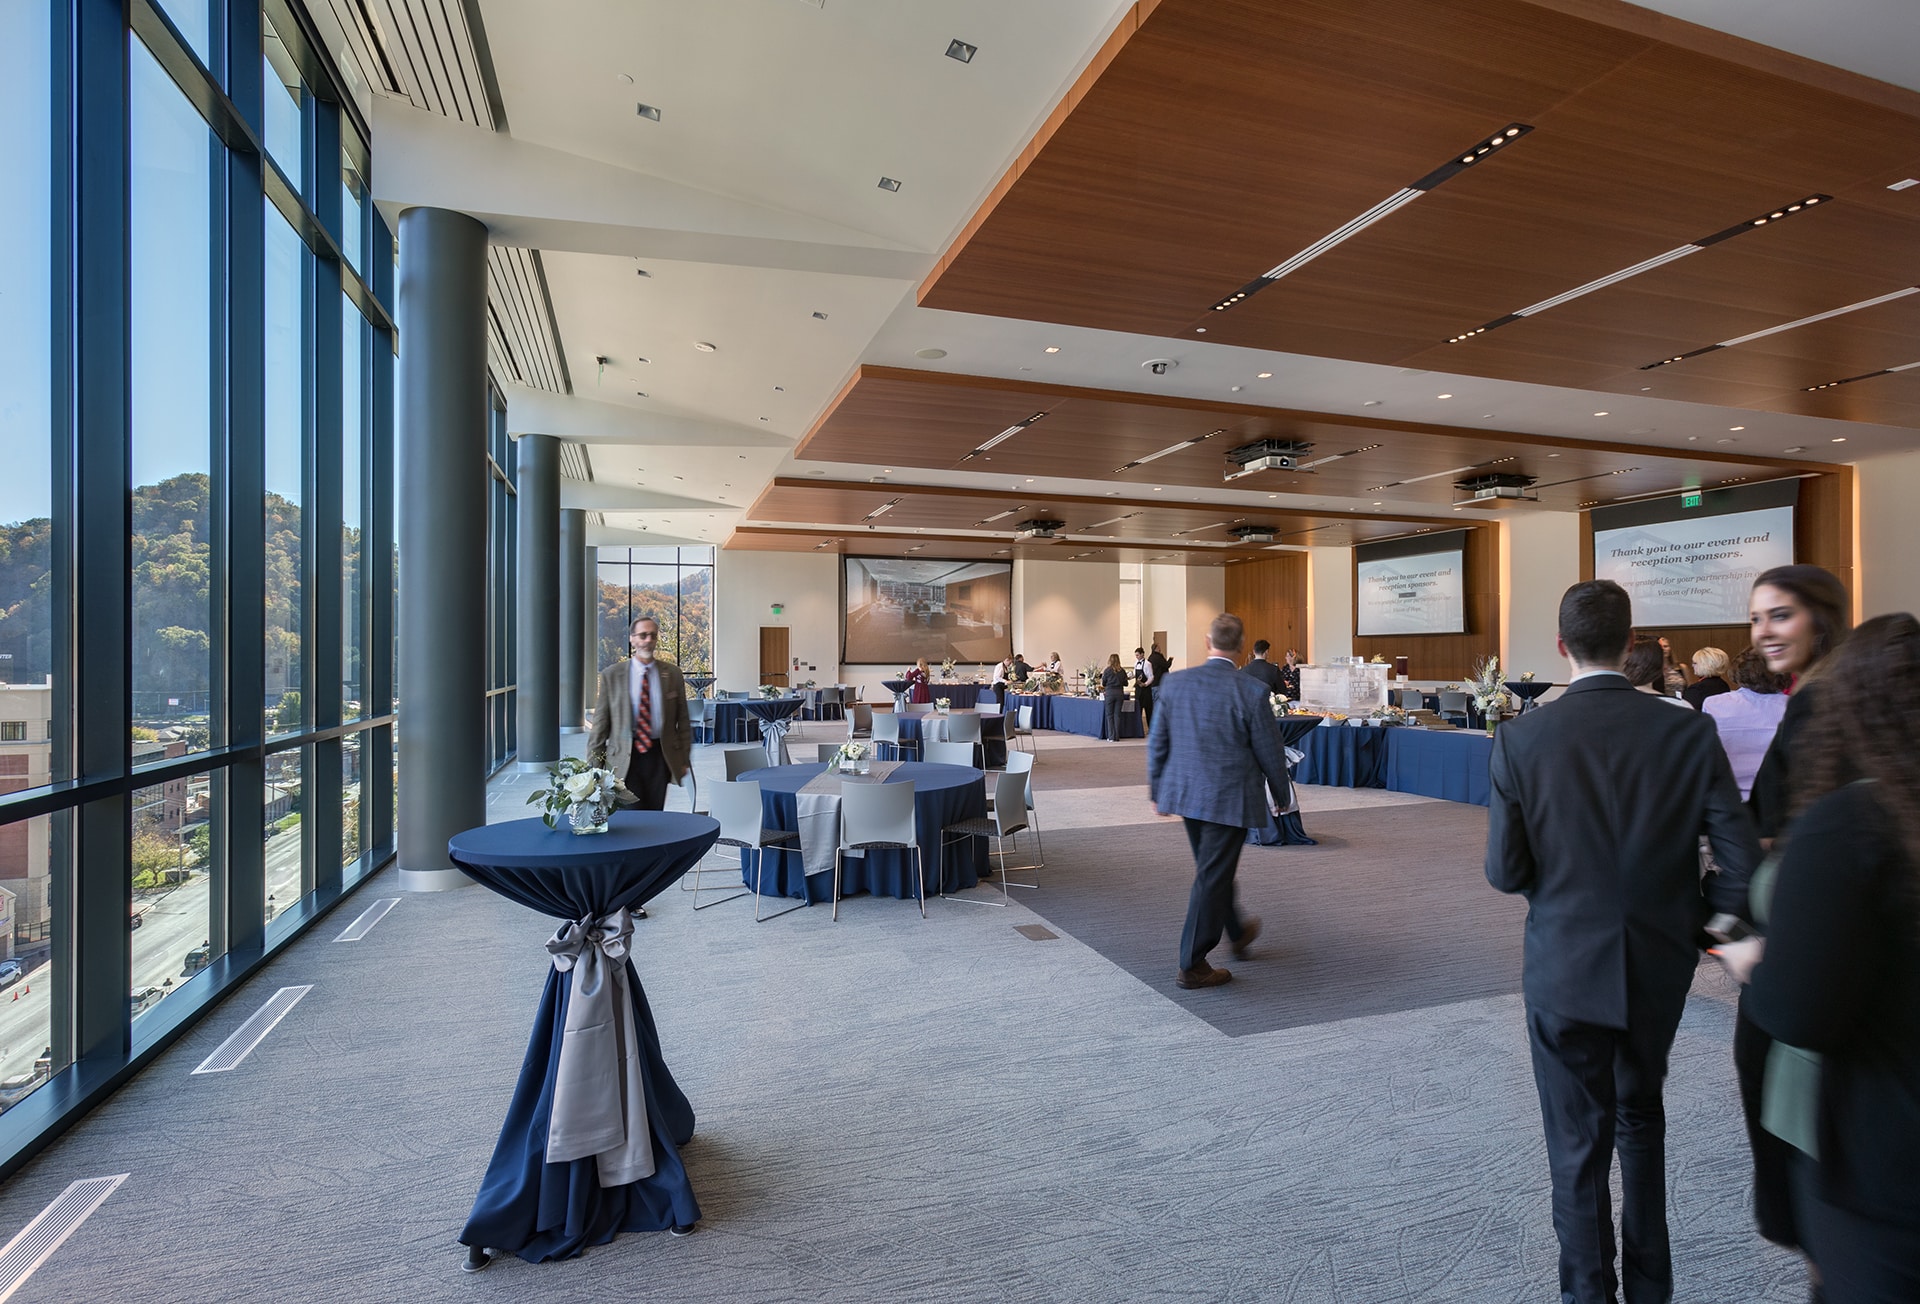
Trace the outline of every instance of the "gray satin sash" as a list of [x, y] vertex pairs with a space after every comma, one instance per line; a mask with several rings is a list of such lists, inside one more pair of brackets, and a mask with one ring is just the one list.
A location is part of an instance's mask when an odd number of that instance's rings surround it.
[[624, 1185], [652, 1175], [655, 1169], [646, 1095], [627, 969], [632, 929], [631, 913], [623, 909], [599, 920], [590, 916], [563, 924], [547, 944], [555, 969], [571, 975], [571, 988], [555, 1081], [546, 1158], [553, 1163], [595, 1157], [601, 1187]]

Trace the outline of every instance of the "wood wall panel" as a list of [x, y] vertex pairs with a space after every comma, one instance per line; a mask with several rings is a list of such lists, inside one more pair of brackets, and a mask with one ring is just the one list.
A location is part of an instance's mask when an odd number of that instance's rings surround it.
[[[1400, 655], [1408, 656], [1410, 678], [1417, 680], [1459, 681], [1471, 675], [1474, 664], [1484, 657], [1498, 655], [1501, 620], [1497, 524], [1485, 522], [1469, 530], [1466, 541], [1464, 563], [1465, 602], [1468, 632], [1460, 635], [1401, 635], [1362, 637], [1356, 633], [1352, 641], [1353, 653], [1370, 659], [1378, 654], [1390, 662]], [[1358, 592], [1356, 561], [1353, 584]]]
[[1229, 567], [1225, 576], [1226, 610], [1241, 617], [1246, 626], [1246, 643], [1242, 657], [1251, 657], [1253, 641], [1264, 638], [1273, 645], [1272, 660], [1279, 661], [1286, 650], [1293, 647], [1304, 658], [1307, 646], [1308, 588], [1308, 554], [1298, 551]]

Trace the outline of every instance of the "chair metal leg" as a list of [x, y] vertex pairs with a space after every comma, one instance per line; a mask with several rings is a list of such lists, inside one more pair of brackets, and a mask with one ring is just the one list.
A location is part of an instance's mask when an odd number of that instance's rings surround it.
[[927, 918], [925, 894], [924, 861], [922, 852], [917, 842], [913, 847], [913, 855], [916, 867], [916, 887], [919, 904], [923, 920]]
[[[693, 872], [694, 884], [692, 891], [695, 897], [693, 908], [697, 911], [714, 906], [747, 894], [747, 889], [743, 887], [738, 891], [726, 896], [703, 903], [698, 899], [701, 891], [700, 880], [705, 857], [696, 862]], [[716, 891], [725, 889], [712, 889]]]
[[[800, 903], [763, 916], [761, 912], [763, 899], [760, 894], [761, 880], [761, 870], [768, 847], [762, 846], [756, 849], [753, 891], [756, 899], [755, 922], [766, 922], [796, 910], [809, 907], [811, 903], [805, 884], [804, 858], [802, 862], [802, 877], [803, 897]], [[783, 844], [771, 848], [781, 852], [798, 852], [799, 848]]]
[[837, 915], [841, 892], [842, 854], [842, 849], [836, 847], [833, 875], [833, 897], [831, 921], [837, 922]]

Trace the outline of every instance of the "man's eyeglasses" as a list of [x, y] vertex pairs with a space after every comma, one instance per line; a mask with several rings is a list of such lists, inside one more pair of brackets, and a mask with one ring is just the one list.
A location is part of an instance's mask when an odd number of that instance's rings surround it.
[[654, 632], [645, 632], [637, 631], [631, 636], [636, 639], [649, 640], [657, 639], [658, 635]]

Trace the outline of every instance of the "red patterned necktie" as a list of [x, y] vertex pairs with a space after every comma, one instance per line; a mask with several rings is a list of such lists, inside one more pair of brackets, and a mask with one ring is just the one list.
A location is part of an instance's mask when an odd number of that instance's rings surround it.
[[638, 702], [633, 731], [633, 747], [636, 752], [643, 754], [649, 751], [653, 741], [651, 730], [651, 716], [650, 675], [647, 667], [642, 666]]

